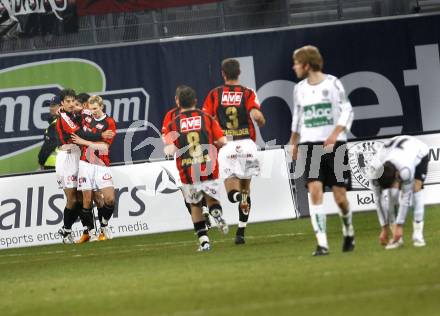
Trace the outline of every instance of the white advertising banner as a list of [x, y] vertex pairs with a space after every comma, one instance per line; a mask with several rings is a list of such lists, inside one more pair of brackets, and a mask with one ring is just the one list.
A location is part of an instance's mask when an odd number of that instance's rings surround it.
[[[353, 211], [366, 211], [375, 209], [375, 198], [373, 192], [368, 188], [369, 184], [366, 174], [366, 169], [372, 156], [383, 144], [384, 139], [377, 139], [373, 140], [363, 141], [358, 142], [354, 141], [348, 143], [349, 153], [349, 162], [352, 173], [352, 183], [354, 191], [348, 192], [348, 200]], [[425, 135], [414, 136], [426, 144], [430, 147], [429, 156], [428, 174], [426, 179], [424, 192], [425, 204], [440, 204], [440, 134], [425, 134]], [[331, 192], [324, 193], [324, 206], [326, 214], [334, 214], [339, 212], [338, 208], [335, 203]], [[309, 205], [310, 203], [310, 194], [309, 196]]]
[[[113, 219], [109, 222], [115, 237], [162, 232], [193, 229], [191, 219], [186, 209], [182, 195], [176, 184], [178, 176], [174, 161], [161, 161], [139, 164], [111, 167], [116, 188], [116, 206]], [[62, 226], [65, 202], [63, 191], [57, 188], [55, 173], [47, 173], [13, 177], [0, 178], [0, 249], [60, 243], [62, 238], [55, 232]], [[262, 163], [262, 173], [260, 177], [254, 178], [251, 185], [252, 209], [249, 222], [256, 222], [296, 218], [295, 204], [293, 200], [284, 149], [277, 149], [258, 152]], [[225, 191], [222, 185], [221, 200], [225, 218], [230, 225], [238, 223], [238, 206], [229, 202]], [[78, 239], [82, 228], [79, 222], [73, 225], [74, 236]]]

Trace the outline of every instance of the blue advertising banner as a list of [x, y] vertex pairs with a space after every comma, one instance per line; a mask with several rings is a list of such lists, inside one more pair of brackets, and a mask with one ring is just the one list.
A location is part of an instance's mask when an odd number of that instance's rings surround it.
[[37, 156], [48, 114], [47, 101], [62, 88], [71, 87], [78, 92], [98, 93], [106, 100], [106, 111], [116, 119], [118, 134], [110, 152], [113, 163], [162, 156], [162, 146], [159, 133], [163, 117], [173, 105], [176, 85], [186, 84], [196, 89], [201, 105], [209, 90], [222, 83], [220, 68], [221, 60], [230, 57], [239, 58], [242, 68], [241, 82], [257, 91], [268, 124], [260, 130], [258, 143], [284, 144], [289, 142], [293, 87], [298, 80], [292, 70], [292, 50], [307, 44], [318, 45], [325, 59], [324, 71], [340, 78], [354, 107], [355, 117], [351, 138], [437, 130], [440, 113], [440, 59], [439, 52], [440, 30], [440, 15], [432, 15], [397, 19], [350, 23], [243, 34], [217, 36], [149, 43], [141, 43], [112, 47], [96, 47], [77, 50], [0, 57], [0, 173], [25, 172], [38, 168]]

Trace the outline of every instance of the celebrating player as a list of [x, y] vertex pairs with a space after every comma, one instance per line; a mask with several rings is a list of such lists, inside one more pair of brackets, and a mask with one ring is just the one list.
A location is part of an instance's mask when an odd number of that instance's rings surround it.
[[305, 172], [307, 179], [307, 185], [311, 198], [310, 212], [312, 225], [316, 235], [318, 243], [314, 256], [327, 255], [329, 249], [326, 232], [326, 216], [324, 212], [323, 201], [324, 185], [332, 189], [335, 201], [340, 210], [344, 240], [342, 250], [345, 252], [354, 250], [354, 231], [352, 223], [352, 215], [346, 195], [346, 190], [350, 182], [350, 172], [344, 169], [348, 161], [346, 145], [347, 136], [345, 132], [350, 129], [353, 118], [352, 106], [346, 96], [341, 82], [335, 77], [322, 72], [323, 60], [319, 50], [313, 46], [305, 46], [294, 51], [293, 58], [294, 65], [293, 69], [299, 79], [304, 79], [295, 86], [294, 93], [294, 111], [292, 121], [292, 131], [290, 143], [293, 147], [292, 159], [296, 160], [298, 152], [298, 143], [304, 145], [307, 150]]
[[[429, 158], [428, 156], [429, 150], [428, 146], [414, 137], [408, 136], [398, 136], [389, 140], [384, 146], [373, 161], [371, 165], [372, 181], [371, 181], [376, 198], [375, 198], [379, 222], [382, 228], [380, 239], [381, 244], [386, 245], [385, 249], [394, 249], [403, 245], [403, 225], [407, 215], [408, 209], [414, 202], [413, 243], [415, 247], [422, 247], [426, 245], [423, 235], [424, 217], [423, 184], [426, 178]], [[390, 218], [390, 213], [398, 202], [399, 206], [398, 211], [392, 230], [392, 238], [389, 242], [388, 237], [389, 224], [393, 224]], [[384, 203], [382, 192], [385, 188], [389, 190], [389, 203]]]
[[[113, 141], [113, 137], [97, 142], [93, 142], [85, 140], [74, 134], [72, 136], [73, 142], [81, 146], [81, 159], [79, 163], [78, 182], [78, 190], [82, 192], [83, 205], [81, 215], [81, 220], [87, 229], [78, 242], [81, 243], [89, 241], [111, 239], [111, 231], [108, 227], [108, 222], [113, 214], [115, 195], [111, 170], [109, 167], [109, 148]], [[104, 104], [102, 98], [98, 96], [91, 96], [88, 101], [88, 106], [91, 113], [92, 117], [86, 117], [85, 127], [93, 133], [100, 133], [109, 130], [116, 134], [116, 126], [115, 121], [104, 113]], [[98, 208], [98, 215], [100, 222], [101, 230], [98, 238], [94, 226], [92, 207], [92, 203], [93, 191], [100, 190], [103, 196], [104, 206]]]
[[219, 147], [223, 146], [227, 142], [217, 121], [207, 114], [196, 108], [197, 102], [195, 91], [189, 87], [182, 87], [178, 96], [179, 104], [181, 108], [180, 112], [169, 124], [165, 138], [166, 145], [164, 150], [166, 155], [172, 155], [176, 154], [176, 164], [179, 171], [180, 178], [183, 184], [182, 189], [186, 202], [191, 204], [191, 214], [195, 231], [199, 240], [199, 251], [206, 251], [210, 250], [210, 242], [207, 233], [206, 223], [202, 211], [200, 201], [205, 198], [211, 214], [222, 214], [222, 209], [219, 200], [218, 165], [217, 160], [217, 150], [214, 144]]
[[254, 91], [239, 84], [240, 64], [236, 59], [227, 59], [222, 62], [222, 76], [225, 84], [210, 91], [204, 102], [203, 111], [216, 118], [228, 140], [228, 144], [219, 151], [220, 177], [225, 180], [225, 185], [229, 200], [233, 203], [238, 203], [239, 221], [235, 239], [235, 244], [245, 244], [244, 235], [248, 220], [251, 206], [250, 191], [251, 177], [259, 175], [260, 165], [257, 155], [257, 148], [255, 143], [256, 135], [252, 119], [261, 127], [265, 124], [265, 119], [261, 111], [257, 96]]
[[[165, 143], [165, 136], [169, 132], [168, 129], [170, 124], [181, 111], [179, 104], [178, 96], [181, 89], [186, 86], [179, 86], [176, 88], [175, 101], [175, 107], [168, 111], [165, 116], [163, 121], [162, 128], [162, 138]], [[202, 206], [202, 211], [208, 228], [212, 227], [211, 226], [209, 215], [211, 215], [216, 223], [218, 228], [222, 233], [226, 234], [230, 231], [226, 222], [223, 218], [221, 213], [210, 214], [209, 209], [206, 204], [204, 197], [201, 202]], [[185, 201], [185, 204], [188, 210], [189, 214], [191, 214], [191, 205]]]

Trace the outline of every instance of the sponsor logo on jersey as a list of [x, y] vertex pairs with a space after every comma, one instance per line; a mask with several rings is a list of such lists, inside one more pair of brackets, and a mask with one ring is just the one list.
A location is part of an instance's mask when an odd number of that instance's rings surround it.
[[104, 126], [103, 124], [98, 124], [97, 123], [96, 128], [101, 130], [102, 128], [103, 130]]
[[70, 128], [75, 129], [77, 128], [77, 126], [70, 118], [67, 114], [68, 113], [62, 112], [61, 114], [61, 118], [68, 124]]
[[197, 131], [201, 129], [201, 116], [196, 116], [194, 117], [184, 118], [180, 120], [180, 128], [181, 132]]
[[242, 92], [236, 92], [230, 91], [228, 92], [224, 92], [222, 93], [221, 104], [224, 106], [239, 106], [241, 103], [242, 98], [243, 94]]
[[332, 107], [331, 103], [319, 103], [317, 104], [313, 104], [304, 106], [304, 125], [309, 128], [324, 126], [329, 125], [333, 125], [333, 118]]
[[105, 173], [102, 178], [104, 180], [111, 180], [112, 179], [112, 175], [108, 173]]
[[84, 177], [79, 177], [78, 180], [78, 184], [80, 185], [87, 182], [87, 179]]
[[383, 148], [384, 144], [383, 142], [374, 140], [369, 141], [361, 142], [355, 144], [348, 150], [349, 164], [352, 172], [351, 176], [359, 183], [361, 187], [365, 188], [370, 189], [370, 182], [369, 175], [372, 173], [371, 168], [371, 163], [375, 155]]

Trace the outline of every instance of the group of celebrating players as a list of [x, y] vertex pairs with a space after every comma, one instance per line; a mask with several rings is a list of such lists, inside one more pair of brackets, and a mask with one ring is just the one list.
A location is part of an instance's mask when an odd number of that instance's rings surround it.
[[[251, 208], [250, 184], [252, 177], [260, 175], [260, 164], [257, 154], [255, 123], [260, 127], [264, 126], [265, 120], [255, 91], [239, 84], [240, 64], [236, 59], [225, 59], [221, 69], [224, 84], [210, 91], [201, 109], [197, 107], [197, 94], [191, 87], [182, 85], [176, 89], [175, 106], [166, 114], [162, 128], [165, 155], [174, 156], [182, 185], [181, 189], [199, 241], [198, 251], [207, 251], [211, 249], [208, 231], [211, 217], [223, 233], [228, 233], [228, 226], [223, 217], [219, 195], [222, 178], [230, 202], [238, 204], [239, 223], [235, 236], [235, 244], [245, 244], [245, 232]], [[342, 84], [336, 77], [323, 73], [323, 60], [318, 48], [311, 46], [305, 46], [293, 52], [293, 69], [300, 81], [295, 87], [293, 95], [294, 103], [291, 140], [292, 158], [305, 163], [304, 173], [311, 201], [310, 210], [312, 225], [318, 241], [314, 256], [327, 255], [329, 250], [326, 232], [326, 218], [323, 202], [323, 193], [326, 187], [331, 188], [336, 203], [340, 210], [343, 238], [342, 251], [354, 251], [355, 241], [352, 214], [346, 193], [350, 186], [351, 174], [345, 167], [348, 161], [347, 148], [347, 135], [353, 120], [353, 111]], [[111, 239], [111, 230], [107, 227], [114, 210], [114, 188], [110, 169], [108, 152], [116, 132], [115, 120], [105, 114], [102, 97], [82, 94], [77, 96], [73, 90], [66, 89], [60, 93], [61, 105], [57, 129], [61, 143], [57, 157], [56, 172], [59, 185], [63, 188], [67, 199], [64, 215], [64, 227], [59, 231], [65, 243], [73, 243], [72, 226], [79, 216], [85, 231], [77, 242]], [[413, 241], [415, 246], [424, 246], [423, 230], [424, 204], [421, 192], [427, 171], [428, 159], [428, 146], [410, 136], [400, 136], [391, 139], [370, 163], [372, 188], [376, 195], [376, 205], [381, 228], [380, 241], [388, 250], [402, 246], [403, 224], [410, 206], [414, 205], [414, 224]], [[97, 205], [100, 228], [96, 227], [92, 210], [93, 202]], [[399, 205], [397, 215], [393, 217], [394, 209]], [[389, 238], [390, 227], [393, 234]]]
[[[90, 96], [84, 93], [77, 95], [73, 89], [65, 89], [60, 92], [61, 107], [58, 114], [57, 129], [59, 145], [56, 162], [56, 176], [59, 187], [63, 189], [66, 197], [66, 206], [64, 210], [64, 225], [58, 232], [63, 238], [63, 243], [74, 243], [72, 232], [72, 226], [79, 217], [84, 227], [83, 234], [77, 242], [82, 243], [89, 241], [112, 239], [112, 233], [107, 224], [113, 214], [115, 195], [111, 171], [109, 167], [109, 148], [116, 134], [116, 122], [104, 112], [104, 102], [100, 96]], [[96, 203], [100, 225], [98, 233], [94, 216], [92, 211], [93, 201]]]

